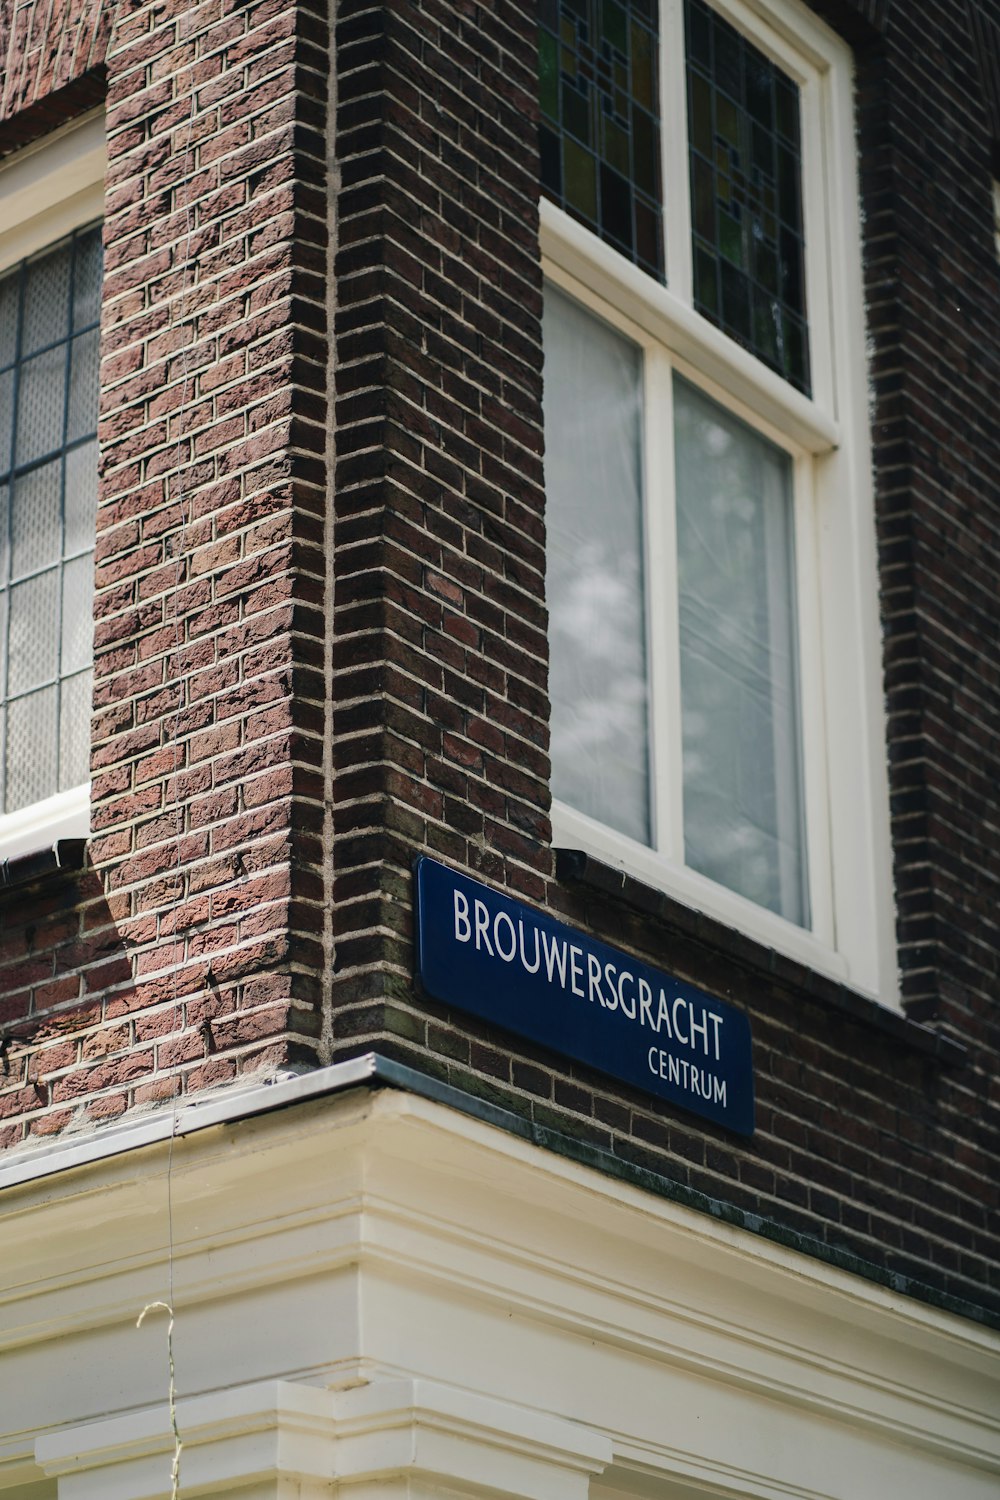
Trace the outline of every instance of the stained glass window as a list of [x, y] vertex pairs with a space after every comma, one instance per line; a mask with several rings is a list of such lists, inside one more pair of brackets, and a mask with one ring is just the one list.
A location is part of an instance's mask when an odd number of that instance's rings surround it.
[[539, 34], [542, 187], [548, 197], [654, 276], [663, 278], [663, 245], [657, 69], [657, 0], [541, 0]]
[[89, 777], [93, 559], [97, 487], [98, 341], [102, 256], [100, 227], [94, 226], [15, 266], [0, 278], [0, 811], [9, 812], [82, 784]]
[[699, 311], [803, 392], [810, 387], [805, 293], [799, 93], [796, 83], [701, 0], [685, 0], [689, 138], [695, 305]]

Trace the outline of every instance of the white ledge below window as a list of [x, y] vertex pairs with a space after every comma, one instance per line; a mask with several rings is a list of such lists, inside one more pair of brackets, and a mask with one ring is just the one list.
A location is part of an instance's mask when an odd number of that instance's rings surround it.
[[895, 994], [882, 993], [862, 966], [852, 965], [849, 958], [826, 937], [795, 925], [692, 870], [674, 863], [653, 849], [642, 846], [557, 800], [552, 806], [553, 846], [579, 849], [611, 867], [665, 893], [696, 912], [702, 912], [756, 942], [783, 955], [840, 984], [844, 984], [891, 1010], [901, 1010]]
[[63, 839], [86, 839], [89, 835], [90, 805], [90, 785], [86, 783], [78, 787], [62, 792], [31, 805], [0, 817], [0, 860], [6, 862], [47, 849]]

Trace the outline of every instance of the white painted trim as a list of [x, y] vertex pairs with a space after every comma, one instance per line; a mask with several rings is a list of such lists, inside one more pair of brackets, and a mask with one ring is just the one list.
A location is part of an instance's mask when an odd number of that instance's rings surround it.
[[798, 679], [801, 714], [804, 813], [807, 832], [807, 860], [811, 909], [811, 933], [829, 956], [824, 961], [830, 974], [846, 974], [846, 967], [836, 950], [836, 928], [830, 831], [829, 726], [827, 722], [824, 672], [815, 665], [824, 661], [824, 638], [817, 580], [821, 577], [817, 520], [815, 463], [802, 455], [795, 462], [794, 505], [799, 670]]
[[851, 51], [848, 45], [812, 11], [793, 0], [708, 0], [712, 7], [800, 83], [808, 77], [810, 71], [821, 71], [834, 66], [850, 65]]
[[0, 271], [103, 214], [106, 149], [103, 111], [11, 156], [0, 169]]
[[683, 782], [681, 758], [671, 753], [676, 727], [681, 721], [679, 599], [674, 493], [673, 381], [670, 362], [659, 345], [647, 344], [644, 365], [646, 479], [643, 496], [644, 533], [646, 538], [644, 579], [649, 625], [647, 662], [664, 664], [657, 690], [651, 691], [649, 754], [653, 842], [656, 849], [677, 862], [683, 862]]
[[0, 1160], [0, 1192], [166, 1141], [173, 1137], [182, 1138], [208, 1128], [250, 1118], [362, 1084], [375, 1077], [375, 1054], [367, 1054], [298, 1076], [280, 1075], [262, 1081], [253, 1079], [202, 1094], [194, 1100], [138, 1118], [133, 1115], [124, 1125], [92, 1126], [81, 1136], [65, 1131], [53, 1142], [30, 1141], [23, 1146], [10, 1148]]
[[541, 243], [545, 273], [565, 290], [591, 288], [603, 301], [696, 370], [794, 444], [812, 453], [824, 452], [840, 443], [840, 432], [835, 420], [697, 313], [668, 288], [660, 284], [549, 201], [541, 199]]
[[8, 861], [50, 847], [61, 839], [88, 838], [90, 829], [90, 784], [87, 783], [0, 817], [0, 859]]
[[659, 11], [660, 23], [659, 71], [661, 117], [661, 146], [663, 162], [663, 215], [667, 284], [673, 296], [690, 308], [693, 298], [693, 265], [689, 184], [690, 167], [687, 144], [687, 119], [688, 109], [684, 38], [684, 0], [661, 0]]
[[587, 1500], [590, 1478], [603, 1472], [612, 1459], [612, 1441], [581, 1424], [423, 1379], [380, 1380], [335, 1397], [338, 1439], [335, 1471], [340, 1482], [363, 1483], [387, 1472], [428, 1479], [471, 1495], [504, 1495], [525, 1500]]
[[690, 869], [678, 859], [667, 859], [657, 850], [647, 848], [561, 802], [554, 802], [551, 810], [554, 846], [587, 851], [603, 862], [665, 892], [695, 910], [702, 911], [760, 943], [773, 948], [834, 979], [846, 981], [850, 972], [845, 958], [814, 935]]
[[[389, 1379], [333, 1393], [282, 1380], [238, 1386], [179, 1401], [177, 1408], [185, 1492], [234, 1491], [253, 1483], [293, 1479], [327, 1493], [334, 1478], [338, 1488], [394, 1478], [432, 1482], [471, 1496], [509, 1496], [513, 1500], [587, 1500], [590, 1479], [604, 1471], [613, 1456], [611, 1440], [576, 1424], [434, 1382], [416, 1379]], [[59, 1500], [155, 1500], [169, 1496], [174, 1439], [168, 1413], [161, 1407], [66, 1429], [37, 1441], [36, 1460], [47, 1476], [59, 1478]]]
[[874, 503], [858, 164], [855, 150], [853, 74], [845, 68], [830, 73], [827, 96], [831, 121], [828, 169], [833, 239], [830, 260], [831, 297], [838, 310], [833, 346], [838, 413], [844, 432], [844, 445], [817, 464], [817, 509], [829, 753], [832, 862], [838, 948], [852, 956], [852, 982], [892, 1008], [901, 1008], [889, 802], [888, 767], [879, 582]]
[[[603, 1175], [450, 1109], [391, 1089], [325, 1097], [103, 1161], [27, 1185], [0, 1199], [0, 1234], [10, 1275], [0, 1288], [3, 1359], [8, 1378], [0, 1444], [0, 1487], [42, 1476], [32, 1454], [60, 1478], [60, 1500], [131, 1500], [161, 1494], [169, 1446], [163, 1318], [134, 1329], [138, 1309], [163, 1294], [170, 1243], [182, 1436], [192, 1444], [185, 1493], [200, 1493], [214, 1463], [219, 1492], [282, 1455], [275, 1427], [289, 1434], [282, 1463], [311, 1474], [302, 1444], [332, 1425], [337, 1459], [327, 1478], [389, 1477], [405, 1462], [420, 1485], [448, 1472], [464, 1486], [496, 1473], [504, 1493], [559, 1496], [614, 1457], [605, 1474], [611, 1497], [697, 1494], [828, 1499], [992, 1500], [1000, 1470], [1000, 1334]], [[159, 1478], [114, 1489], [114, 1474], [154, 1456]], [[529, 1487], [510, 1489], [515, 1465], [525, 1462]], [[62, 1489], [75, 1472], [93, 1481], [91, 1489]]]

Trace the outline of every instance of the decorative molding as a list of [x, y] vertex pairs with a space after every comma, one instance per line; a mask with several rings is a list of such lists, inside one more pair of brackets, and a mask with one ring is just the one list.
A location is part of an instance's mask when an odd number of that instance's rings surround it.
[[[181, 1460], [184, 1492], [229, 1491], [266, 1481], [298, 1480], [303, 1496], [394, 1477], [438, 1484], [463, 1494], [518, 1497], [522, 1500], [586, 1500], [590, 1478], [603, 1472], [612, 1459], [611, 1441], [575, 1424], [424, 1380], [395, 1380], [331, 1392], [278, 1380], [238, 1387], [178, 1402], [176, 1416], [183, 1446]], [[37, 1442], [38, 1467], [59, 1481], [59, 1500], [159, 1500], [170, 1495], [175, 1443], [168, 1411], [163, 1407], [65, 1430]]]
[[[103, 112], [94, 113], [0, 162], [0, 271], [60, 237], [71, 229], [102, 216], [107, 155]], [[31, 826], [34, 808], [0, 818], [0, 840], [8, 857], [42, 847], [51, 826], [50, 845], [56, 837], [87, 832], [89, 813], [89, 786], [61, 794], [38, 806], [35, 828]]]
[[[14, 1187], [0, 1195], [0, 1234], [9, 1263], [26, 1269], [0, 1300], [10, 1381], [0, 1453], [0, 1486], [23, 1478], [36, 1443], [47, 1474], [77, 1455], [123, 1447], [96, 1490], [60, 1483], [60, 1500], [133, 1500], [158, 1493], [142, 1466], [155, 1459], [162, 1474], [167, 1424], [162, 1323], [134, 1324], [143, 1305], [163, 1296], [171, 1231], [178, 1385], [186, 1430], [209, 1432], [190, 1463], [220, 1463], [217, 1408], [193, 1406], [191, 1392], [225, 1388], [237, 1368], [256, 1391], [283, 1381], [331, 1386], [368, 1381], [337, 1396], [337, 1449], [345, 1480], [372, 1472], [374, 1446], [398, 1466], [419, 1435], [414, 1462], [471, 1483], [476, 1470], [460, 1471], [459, 1448], [489, 1449], [491, 1430], [519, 1434], [516, 1465], [527, 1465], [519, 1494], [553, 1497], [551, 1468], [575, 1495], [565, 1422], [606, 1446], [584, 1448], [585, 1469], [613, 1447], [615, 1470], [682, 1475], [748, 1496], [826, 1495], [821, 1468], [836, 1464], [857, 1475], [854, 1500], [875, 1500], [890, 1488], [919, 1500], [944, 1486], [951, 1500], [981, 1500], [1000, 1476], [1000, 1336], [595, 1171], [450, 1109], [399, 1091], [354, 1089], [250, 1118], [224, 1122]], [[249, 1473], [260, 1421], [224, 1461]], [[142, 1482], [120, 1492], [110, 1483], [127, 1459]], [[755, 1450], [763, 1425], [774, 1435], [767, 1456]], [[88, 1368], [85, 1386], [71, 1371]]]

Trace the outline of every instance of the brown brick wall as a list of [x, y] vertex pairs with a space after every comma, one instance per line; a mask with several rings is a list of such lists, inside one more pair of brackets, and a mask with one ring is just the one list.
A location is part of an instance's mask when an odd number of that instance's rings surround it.
[[56, 0], [44, 5], [36, 0], [7, 0], [0, 8], [0, 155], [46, 133], [103, 100], [103, 66], [111, 28], [112, 6], [99, 0]]
[[349, 0], [338, 11], [338, 235], [335, 681], [335, 915], [338, 958], [335, 1042], [357, 1048], [384, 1034], [415, 1035], [409, 907], [410, 863], [422, 848], [538, 899], [549, 867], [547, 722], [540, 397], [537, 163], [533, 119], [536, 67], [530, 5], [379, 4]]
[[[15, 1044], [73, 1030], [71, 1016], [47, 1016], [79, 1005], [79, 1056], [60, 1043], [57, 1083], [19, 1112], [22, 1128], [38, 1131], [66, 1121], [66, 1102], [82, 1098], [89, 1113], [107, 1114], [133, 1103], [298, 1059], [315, 1060], [321, 1030], [325, 701], [326, 262], [328, 229], [325, 146], [328, 30], [325, 16], [299, 4], [208, 2], [197, 7], [141, 4], [120, 15], [107, 54], [108, 169], [102, 345], [101, 472], [96, 571], [91, 867], [80, 890], [85, 922], [100, 921], [102, 947], [125, 964], [113, 987], [73, 994], [73, 980], [90, 949], [57, 933], [47, 951], [20, 937], [32, 900], [49, 901], [48, 887], [16, 898], [11, 955], [47, 968], [46, 987], [14, 990], [4, 1003]], [[114, 1044], [97, 1070], [91, 1038], [114, 1022]]]
[[[0, 1061], [0, 1145], [16, 1145], [26, 1133], [45, 1137], [67, 1128], [111, 1121], [131, 1107], [156, 1103], [175, 1094], [178, 1063], [185, 1062], [188, 1087], [204, 1086], [219, 1077], [213, 1036], [201, 1028], [214, 1009], [211, 996], [186, 997], [173, 1004], [170, 979], [161, 979], [157, 996], [148, 985], [136, 984], [133, 965], [98, 873], [92, 866], [75, 857], [61, 872], [5, 890], [0, 908], [0, 1019], [5, 1043]], [[148, 1003], [140, 1007], [136, 1002], [141, 993]]]
[[322, 15], [288, 0], [209, 0], [196, 8], [141, 5], [119, 22], [108, 58], [109, 157], [101, 416], [102, 472], [96, 582], [93, 856], [137, 972], [136, 1010], [211, 993], [213, 1025], [228, 1071], [315, 1053], [322, 954], [316, 936], [323, 895], [323, 639], [326, 381], [326, 246], [325, 137], [328, 28]]

